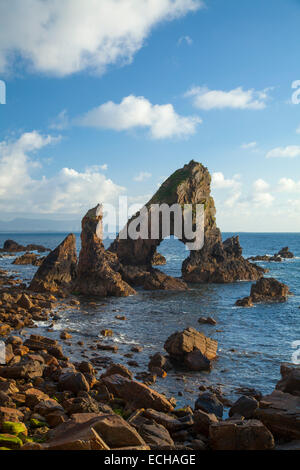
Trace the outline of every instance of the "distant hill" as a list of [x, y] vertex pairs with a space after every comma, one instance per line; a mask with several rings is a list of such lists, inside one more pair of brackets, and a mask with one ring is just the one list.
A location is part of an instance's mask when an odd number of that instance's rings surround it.
[[40, 219], [35, 219], [17, 218], [10, 221], [0, 221], [0, 232], [80, 232], [81, 228], [81, 223], [80, 218], [77, 220], [62, 220]]

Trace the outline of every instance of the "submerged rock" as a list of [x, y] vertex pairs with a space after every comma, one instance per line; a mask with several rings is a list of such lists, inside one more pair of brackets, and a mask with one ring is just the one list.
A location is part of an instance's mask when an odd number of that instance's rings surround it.
[[57, 248], [49, 253], [36, 273], [30, 285], [30, 289], [37, 292], [53, 292], [53, 293], [72, 289], [73, 283], [76, 276], [77, 265], [76, 242], [75, 235], [69, 234]]
[[284, 247], [276, 254], [273, 256], [280, 256], [282, 258], [287, 259], [291, 259], [295, 257], [293, 253], [289, 251], [289, 249], [288, 247]]
[[6, 240], [4, 243], [3, 247], [0, 251], [1, 252], [15, 253], [25, 251], [35, 251], [42, 252], [51, 251], [48, 249], [41, 245], [30, 244], [26, 246], [21, 245], [13, 240]]

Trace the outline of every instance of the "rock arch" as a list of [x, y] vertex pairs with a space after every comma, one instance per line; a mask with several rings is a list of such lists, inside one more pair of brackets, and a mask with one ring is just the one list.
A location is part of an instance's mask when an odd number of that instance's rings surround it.
[[[256, 280], [262, 277], [264, 270], [246, 260], [242, 256], [242, 250], [240, 246], [238, 237], [230, 238], [223, 243], [220, 231], [216, 223], [216, 210], [210, 187], [211, 183], [211, 177], [207, 168], [201, 164], [192, 160], [182, 168], [174, 172], [161, 186], [145, 206], [149, 214], [152, 204], [166, 204], [170, 207], [174, 204], [204, 204], [204, 233], [205, 241], [202, 249], [191, 251], [189, 256], [182, 264], [182, 276], [185, 281], [199, 283], [217, 282], [222, 283], [240, 280]], [[151, 264], [157, 248], [163, 240], [162, 236], [157, 239], [151, 239], [151, 216], [149, 216], [148, 233], [149, 239], [122, 239], [118, 236], [108, 250], [116, 253], [123, 268], [123, 276], [132, 282], [132, 276], [128, 278], [128, 271], [132, 274], [135, 270], [140, 274], [143, 269], [148, 271], [152, 269]], [[133, 220], [141, 216], [138, 212], [127, 222], [126, 231]], [[172, 220], [170, 234], [174, 236], [174, 225]], [[187, 240], [182, 237], [181, 241], [186, 244]]]

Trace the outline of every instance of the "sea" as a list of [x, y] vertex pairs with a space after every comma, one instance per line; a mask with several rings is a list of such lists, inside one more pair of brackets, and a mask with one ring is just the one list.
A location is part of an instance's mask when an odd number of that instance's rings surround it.
[[[108, 356], [115, 362], [126, 364], [130, 360], [123, 355], [129, 353], [133, 346], [142, 346], [142, 352], [133, 354], [133, 359], [138, 365], [129, 367], [135, 374], [146, 371], [150, 356], [158, 352], [164, 353], [164, 343], [171, 334], [189, 327], [194, 327], [208, 336], [218, 341], [218, 357], [211, 372], [189, 372], [182, 370], [170, 371], [165, 379], [158, 379], [153, 388], [177, 399], [178, 406], [193, 405], [202, 385], [216, 387], [230, 400], [241, 394], [240, 388], [254, 388], [264, 394], [271, 393], [280, 377], [280, 363], [285, 362], [300, 362], [300, 233], [238, 233], [244, 257], [276, 253], [287, 245], [296, 257], [278, 262], [258, 262], [261, 266], [270, 269], [265, 277], [273, 277], [287, 284], [293, 294], [283, 303], [256, 304], [252, 309], [235, 307], [236, 300], [250, 294], [251, 282], [242, 281], [228, 284], [190, 284], [188, 291], [178, 292], [138, 290], [137, 295], [124, 298], [83, 298], [78, 310], [69, 308], [63, 311], [52, 332], [46, 331], [51, 321], [37, 324], [37, 329], [33, 331], [58, 340], [61, 330], [67, 329], [72, 335], [72, 346], [65, 345], [64, 350], [71, 360], [91, 359], [98, 356]], [[165, 256], [167, 264], [158, 268], [171, 276], [180, 276], [182, 263], [189, 253], [179, 240], [172, 238], [163, 241], [157, 250]], [[23, 245], [37, 243], [53, 249], [68, 235], [63, 233], [0, 233], [0, 246], [8, 239], [12, 239]], [[37, 267], [12, 265], [15, 256], [0, 258], [0, 269], [7, 270], [28, 283], [36, 271]], [[99, 339], [118, 345], [118, 353], [95, 351], [89, 348]], [[198, 318], [212, 316], [217, 322], [216, 326], [199, 324]], [[100, 332], [105, 328], [112, 329], [114, 334], [112, 338], [103, 339]], [[222, 233], [223, 240], [237, 233]], [[126, 321], [116, 320], [117, 315], [126, 315]], [[76, 344], [82, 340], [85, 345], [85, 352]], [[80, 234], [76, 234], [78, 252], [80, 249]], [[112, 240], [106, 239], [104, 243], [107, 248]]]

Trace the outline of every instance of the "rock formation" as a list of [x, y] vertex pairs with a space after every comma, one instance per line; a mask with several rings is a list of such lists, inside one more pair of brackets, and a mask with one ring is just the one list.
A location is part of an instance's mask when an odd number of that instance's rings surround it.
[[52, 293], [60, 292], [71, 289], [76, 276], [77, 265], [76, 242], [75, 235], [69, 234], [57, 248], [49, 253], [36, 273], [30, 285], [30, 289], [37, 292], [54, 292]]
[[43, 252], [50, 251], [49, 249], [41, 245], [30, 244], [26, 246], [21, 245], [16, 242], [12, 240], [6, 240], [4, 243], [3, 247], [0, 251], [1, 252], [6, 252], [13, 253], [25, 251], [37, 251], [41, 253]]
[[101, 207], [100, 205], [88, 211], [82, 221], [81, 244], [81, 248], [74, 291], [81, 294], [89, 295], [112, 296], [126, 296], [135, 294], [135, 290], [123, 280], [119, 272], [120, 268], [120, 264], [116, 254], [106, 251], [102, 242], [102, 216]]
[[[151, 225], [153, 216], [152, 205], [157, 204], [165, 204], [170, 207], [174, 204], [180, 204], [182, 208], [184, 204], [192, 204], [192, 221], [195, 229], [196, 216], [195, 205], [200, 204], [204, 205], [204, 233], [205, 239], [203, 249], [190, 251], [190, 255], [184, 262], [182, 268], [182, 276], [185, 281], [199, 283], [215, 282], [220, 283], [231, 282], [239, 280], [256, 280], [262, 277], [264, 270], [246, 260], [242, 256], [242, 250], [240, 246], [238, 237], [234, 237], [222, 242], [221, 233], [216, 224], [215, 216], [216, 212], [213, 198], [211, 197], [210, 190], [211, 177], [206, 167], [199, 163], [192, 161], [171, 175], [161, 186], [145, 207], [148, 213], [148, 239], [139, 238], [135, 240], [128, 237], [124, 239], [119, 236], [110, 247], [110, 251], [116, 253], [124, 269], [125, 275], [130, 270], [133, 278], [134, 270], [132, 266], [140, 268], [136, 276], [135, 283], [141, 278], [141, 270], [151, 272], [152, 260], [157, 248], [165, 236], [174, 235], [174, 214], [171, 218], [169, 234], [162, 234], [161, 220], [159, 223], [158, 238], [151, 239]], [[142, 213], [138, 212], [128, 222], [122, 233], [126, 233], [133, 222], [137, 224]], [[182, 237], [177, 237], [185, 244], [190, 242], [182, 233]]]
[[188, 328], [181, 332], [176, 332], [169, 337], [165, 343], [164, 348], [168, 353], [171, 359], [190, 370], [210, 370], [212, 366], [211, 361], [216, 358], [218, 344], [217, 341], [211, 339], [205, 336], [203, 333], [199, 332], [193, 328]]
[[252, 285], [251, 289], [250, 296], [237, 300], [235, 305], [243, 307], [249, 307], [253, 306], [253, 303], [274, 301], [277, 302], [282, 302], [286, 301], [288, 297], [291, 293], [287, 285], [284, 284], [273, 278], [263, 278]]
[[258, 261], [277, 262], [281, 262], [283, 258], [284, 259], [292, 259], [295, 257], [293, 253], [289, 251], [289, 247], [284, 247], [277, 253], [276, 253], [272, 256], [265, 254], [267, 255], [259, 255], [248, 258], [249, 261]]

